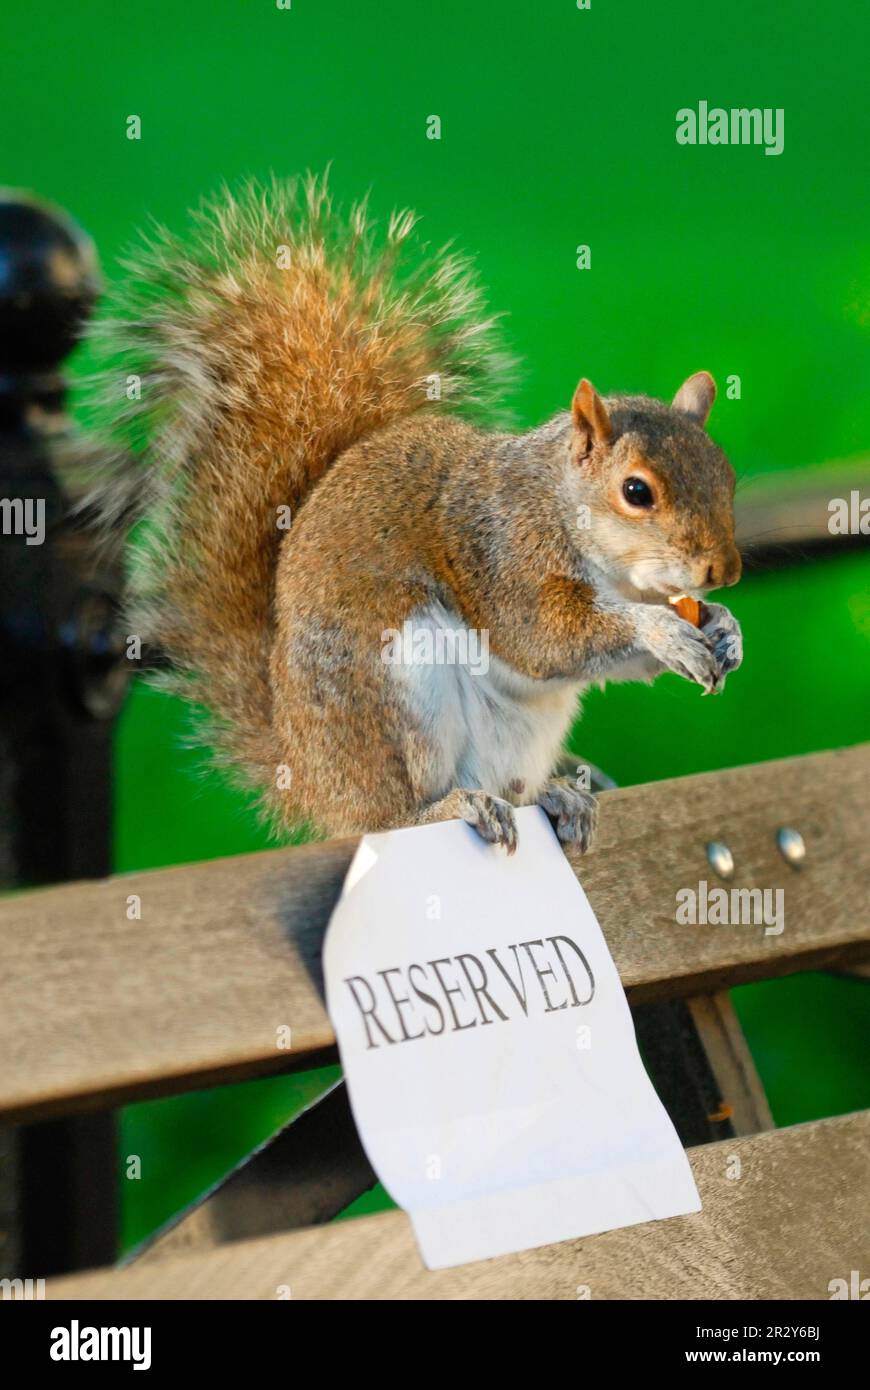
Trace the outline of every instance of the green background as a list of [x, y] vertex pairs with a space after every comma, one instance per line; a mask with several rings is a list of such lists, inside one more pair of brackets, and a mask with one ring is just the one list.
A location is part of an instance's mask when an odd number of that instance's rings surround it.
[[[179, 228], [187, 208], [225, 179], [332, 167], [332, 186], [343, 201], [371, 189], [375, 213], [410, 204], [423, 214], [425, 235], [471, 251], [525, 371], [509, 398], [520, 424], [533, 424], [565, 405], [582, 373], [602, 390], [640, 390], [667, 398], [697, 368], [742, 379], [739, 401], [720, 396], [710, 424], [749, 489], [758, 474], [860, 455], [869, 440], [866, 60], [870, 27], [862, 5], [737, 1], [727, 6], [595, 0], [583, 11], [572, 0], [359, 4], [357, 0], [296, 0], [284, 11], [271, 0], [148, 0], [131, 7], [104, 0], [43, 0], [37, 9], [6, 7], [0, 20], [2, 179], [66, 206], [96, 238], [108, 278], [117, 276], [116, 255], [150, 216]], [[729, 599], [745, 627], [747, 661], [721, 700], [708, 700], [670, 676], [651, 690], [620, 687], [590, 696], [572, 745], [625, 783], [856, 742], [867, 737], [870, 604], [866, 559], [855, 554], [747, 577]], [[122, 870], [231, 853], [263, 844], [242, 799], [200, 771], [200, 757], [183, 747], [184, 713], [167, 697], [136, 687], [119, 724], [116, 867]], [[870, 1002], [863, 982], [811, 975], [734, 992], [779, 1124], [870, 1104], [866, 1056]], [[125, 1113], [123, 1151], [143, 1156], [142, 1181], [124, 1183], [127, 1242], [133, 1241], [208, 1183], [335, 1075], [333, 1069], [304, 1078], [284, 1078], [133, 1107]], [[676, 110], [699, 102], [727, 106], [783, 107], [785, 153], [769, 158], [760, 147], [679, 147], [674, 140]], [[443, 120], [441, 141], [426, 140], [426, 120], [435, 113]], [[592, 247], [592, 269], [575, 269], [579, 244]], [[142, 117], [142, 140], [125, 138], [130, 114]], [[75, 408], [87, 419], [87, 392], [79, 391]]]

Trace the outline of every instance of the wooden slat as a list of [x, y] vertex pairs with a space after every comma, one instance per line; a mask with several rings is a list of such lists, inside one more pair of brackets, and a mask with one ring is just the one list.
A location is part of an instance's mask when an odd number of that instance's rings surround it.
[[[343, 1080], [339, 1080], [283, 1129], [246, 1159], [220, 1183], [146, 1240], [132, 1258], [152, 1260], [201, 1251], [232, 1241], [321, 1224], [332, 1219], [378, 1181], [359, 1139]], [[661, 1001], [636, 1008], [634, 1018], [646, 1068], [685, 1146], [774, 1128], [766, 1097], [727, 990], [686, 1000]], [[686, 1010], [686, 1021], [701, 1057], [696, 1061], [684, 1041], [675, 1058], [660, 1046], [649, 1049], [651, 1013], [658, 1014], [657, 1028], [677, 1032], [669, 1011]]]
[[831, 533], [829, 504], [835, 497], [848, 500], [853, 489], [863, 498], [870, 496], [870, 459], [854, 459], [786, 472], [749, 476], [740, 482], [735, 501], [736, 534], [741, 551], [751, 557], [760, 552], [774, 552], [777, 548], [802, 547], [821, 544], [841, 547], [847, 543], [870, 544], [870, 535], [840, 536]]
[[721, 1115], [721, 1122], [729, 1121], [735, 1134], [748, 1135], [773, 1127], [773, 1119], [767, 1098], [728, 991], [720, 991], [714, 994], [698, 996], [688, 1001], [687, 1006], [719, 1089], [719, 1107], [709, 1118]]
[[[8, 1120], [57, 1113], [313, 1064], [330, 1055], [335, 1041], [321, 998], [320, 951], [322, 935], [355, 847], [351, 840], [275, 851], [24, 894], [0, 903], [0, 1116]], [[603, 793], [597, 847], [586, 857], [568, 856], [582, 879], [632, 1002], [707, 993], [731, 984], [809, 967], [840, 965], [870, 952], [866, 906], [870, 895], [870, 745]], [[704, 851], [709, 839], [726, 840], [736, 860], [735, 886], [785, 889], [786, 928], [781, 936], [765, 935], [762, 927], [679, 926], [675, 921], [675, 890], [713, 879]], [[797, 827], [807, 841], [807, 860], [800, 872], [788, 867], [775, 846], [775, 830], [784, 823]], [[127, 919], [128, 897], [141, 898], [141, 920]], [[280, 1028], [292, 1028], [292, 1052], [279, 1048]]]
[[633, 1298], [676, 1299], [828, 1299], [829, 1281], [866, 1268], [870, 1239], [870, 1111], [695, 1148], [689, 1154], [703, 1204], [701, 1213], [641, 1225], [447, 1271], [427, 1272], [420, 1261], [407, 1218], [399, 1211], [226, 1246], [207, 1253], [49, 1281], [46, 1296], [56, 1299], [274, 1299], [288, 1286], [293, 1299], [577, 1299], [584, 1285], [593, 1299]]
[[842, 973], [857, 978], [870, 980], [870, 962], [861, 962], [844, 967]]

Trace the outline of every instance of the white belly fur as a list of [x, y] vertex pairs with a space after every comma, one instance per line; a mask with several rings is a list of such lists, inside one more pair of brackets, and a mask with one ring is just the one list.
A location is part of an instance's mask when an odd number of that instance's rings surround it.
[[[402, 686], [405, 698], [432, 750], [431, 785], [423, 789], [425, 796], [435, 798], [454, 787], [478, 788], [525, 801], [531, 801], [552, 772], [564, 739], [577, 712], [582, 683], [564, 679], [541, 681], [525, 676], [491, 654], [486, 671], [477, 671], [464, 664], [438, 664], [413, 660], [388, 668]], [[436, 603], [410, 616], [414, 632], [422, 629], [459, 631], [464, 628], [459, 618]]]

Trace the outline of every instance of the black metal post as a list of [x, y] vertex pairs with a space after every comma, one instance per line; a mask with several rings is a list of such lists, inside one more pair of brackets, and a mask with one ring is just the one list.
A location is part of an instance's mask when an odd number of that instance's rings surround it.
[[[100, 287], [96, 258], [90, 239], [64, 214], [25, 195], [0, 196], [0, 888], [27, 887], [110, 873], [112, 865], [112, 726], [126, 686], [127, 665], [115, 622], [119, 577], [88, 530], [74, 520], [71, 499], [52, 465], [52, 441], [70, 428], [65, 408], [66, 384], [59, 368], [76, 341]], [[0, 1244], [0, 1267], [4, 1273], [35, 1278], [115, 1258], [117, 1243], [117, 1163], [113, 1114], [53, 1120], [18, 1130], [0, 1145], [6, 1188], [0, 1205], [17, 1208]]]

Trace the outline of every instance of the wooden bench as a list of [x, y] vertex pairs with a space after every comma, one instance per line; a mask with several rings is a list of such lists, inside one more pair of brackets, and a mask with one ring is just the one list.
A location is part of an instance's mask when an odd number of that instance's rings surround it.
[[[49, 1282], [50, 1297], [269, 1297], [285, 1284], [299, 1297], [578, 1297], [577, 1286], [590, 1285], [593, 1297], [828, 1297], [826, 1281], [867, 1263], [870, 1117], [864, 1113], [776, 1132], [726, 991], [733, 985], [810, 968], [847, 968], [870, 958], [870, 744], [855, 748], [605, 792], [596, 847], [584, 860], [569, 854], [596, 913], [626, 989], [647, 1065], [687, 1145], [704, 1202], [704, 1212], [442, 1274], [423, 1270], [402, 1213], [323, 1225], [375, 1181], [356, 1137], [341, 1083], [301, 1116], [123, 1270], [105, 1269]], [[319, 946], [356, 842], [343, 840], [21, 894], [0, 904], [0, 1123], [11, 1126], [21, 1154], [39, 1131], [54, 1135], [55, 1188], [62, 1144], [69, 1180], [67, 1269], [109, 1262], [114, 1234], [114, 1108], [127, 1101], [312, 1066], [335, 1058], [335, 1040], [322, 1001]], [[785, 889], [785, 931], [775, 936], [760, 926], [689, 926], [675, 922], [676, 889], [716, 879], [705, 848], [714, 839], [730, 846], [736, 867], [733, 886]], [[806, 842], [806, 860], [796, 869], [779, 851], [777, 831], [796, 828]], [[20, 1162], [19, 1198], [28, 1199], [28, 1163]], [[728, 1159], [738, 1156], [744, 1176], [727, 1177]], [[292, 1049], [279, 1046], [285, 1028], [292, 1029]], [[40, 1276], [52, 1270], [21, 1267], [22, 1275]]]
[[859, 1196], [870, 1185], [870, 1111], [694, 1148], [689, 1154], [703, 1204], [702, 1212], [445, 1271], [429, 1272], [421, 1264], [407, 1217], [397, 1211], [302, 1231], [231, 1243], [198, 1255], [190, 1254], [62, 1279], [49, 1285], [49, 1298], [300, 1299], [571, 1299], [828, 1298], [828, 1281], [867, 1267], [867, 1225], [858, 1220]]

